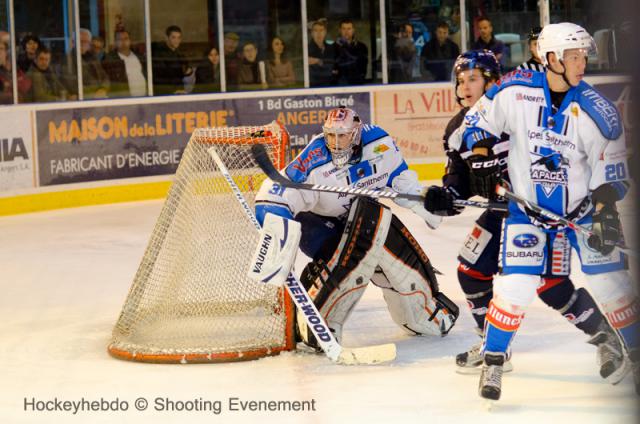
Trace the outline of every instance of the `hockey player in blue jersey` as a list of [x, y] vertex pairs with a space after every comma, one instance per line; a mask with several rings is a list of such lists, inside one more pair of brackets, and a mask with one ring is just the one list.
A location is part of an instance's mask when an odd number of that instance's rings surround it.
[[[428, 211], [441, 216], [451, 216], [460, 213], [452, 201], [457, 198], [468, 199], [471, 195], [468, 166], [466, 160], [472, 155], [472, 151], [462, 140], [464, 129], [463, 120], [466, 113], [500, 78], [500, 66], [493, 53], [487, 50], [472, 50], [460, 55], [455, 62], [453, 71], [456, 96], [463, 108], [448, 124], [443, 139], [448, 161], [442, 187], [432, 186], [427, 190], [425, 207]], [[556, 237], [553, 243], [548, 243], [546, 247], [551, 259], [547, 262], [537, 294], [544, 303], [558, 311], [571, 323], [590, 336], [588, 342], [597, 346], [597, 359], [602, 377], [615, 384], [624, 376], [624, 364], [621, 345], [589, 293], [583, 288], [576, 289], [569, 277], [571, 259], [569, 241], [564, 237]], [[505, 213], [487, 210], [479, 217], [460, 250], [457, 277], [481, 336], [489, 303], [493, 296], [493, 280], [498, 268], [501, 229]], [[478, 371], [483, 359], [481, 353], [482, 342], [478, 342], [467, 351], [455, 356], [459, 372]], [[503, 133], [499, 139], [491, 139], [492, 147], [499, 162], [502, 181], [508, 181], [507, 159], [509, 136]], [[509, 372], [512, 367], [507, 356], [503, 369]]]
[[570, 22], [545, 26], [538, 39], [538, 51], [547, 69], [546, 73], [518, 70], [506, 75], [469, 110], [465, 117], [464, 143], [475, 153], [468, 158], [472, 192], [489, 198], [495, 197], [496, 183], [500, 182], [500, 169], [493, 150], [494, 138], [489, 135], [507, 133], [510, 137], [508, 165], [511, 186], [514, 193], [557, 214], [591, 228], [597, 237], [590, 242], [582, 236], [511, 201], [503, 229], [501, 253], [501, 272], [494, 284], [494, 294], [488, 308], [482, 349], [484, 360], [479, 387], [480, 396], [493, 400], [500, 399], [503, 365], [512, 341], [524, 317], [525, 309], [533, 300], [546, 266], [551, 259], [544, 246], [558, 238], [567, 238], [577, 253], [589, 288], [605, 316], [620, 338], [631, 363], [638, 392], [638, 344], [638, 302], [631, 285], [626, 256], [614, 246], [622, 237], [616, 202], [623, 198], [627, 190], [626, 147], [621, 119], [615, 106], [583, 80], [587, 57], [595, 52], [594, 40], [583, 28]]
[[[256, 200], [256, 216], [261, 223], [269, 213], [301, 222], [300, 250], [312, 259], [302, 272], [300, 279], [339, 342], [342, 336], [342, 328], [370, 281], [381, 289], [392, 318], [401, 328], [413, 335], [445, 335], [453, 326], [458, 314], [458, 307], [439, 291], [435, 271], [426, 254], [409, 231], [388, 207], [372, 199], [354, 197], [349, 195], [285, 188], [267, 179], [260, 188]], [[409, 169], [393, 139], [382, 128], [362, 123], [353, 109], [337, 108], [329, 111], [321, 133], [312, 138], [308, 145], [283, 171], [283, 175], [294, 182], [375, 189], [391, 188], [402, 193], [422, 193], [423, 189], [415, 173]], [[413, 210], [433, 229], [442, 219], [425, 211], [423, 202], [405, 201], [398, 203]], [[317, 343], [301, 318], [298, 322], [298, 333], [303, 342], [317, 349]]]

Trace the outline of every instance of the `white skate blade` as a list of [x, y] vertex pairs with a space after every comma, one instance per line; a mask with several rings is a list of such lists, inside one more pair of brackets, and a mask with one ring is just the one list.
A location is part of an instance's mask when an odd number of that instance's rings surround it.
[[631, 365], [627, 358], [623, 358], [623, 363], [617, 370], [604, 379], [604, 380], [613, 385], [616, 385], [622, 381], [631, 370]]
[[[482, 363], [477, 366], [473, 367], [466, 367], [456, 366], [456, 373], [463, 375], [480, 375], [482, 368]], [[508, 361], [503, 364], [503, 373], [507, 373], [513, 371], [513, 367], [512, 362]]]
[[487, 412], [491, 412], [493, 409], [495, 405], [496, 401], [494, 400], [488, 399], [484, 399], [483, 397], [483, 405], [485, 409]]

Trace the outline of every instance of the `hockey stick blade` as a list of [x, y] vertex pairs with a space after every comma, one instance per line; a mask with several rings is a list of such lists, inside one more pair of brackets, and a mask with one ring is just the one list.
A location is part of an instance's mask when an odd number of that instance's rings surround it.
[[[567, 227], [588, 237], [592, 237], [596, 235], [589, 229], [583, 226], [574, 221], [565, 218], [524, 198], [517, 195], [500, 185], [496, 186], [496, 193], [500, 196], [519, 204], [545, 217], [558, 222]], [[637, 253], [636, 251], [617, 241], [616, 247], [622, 252], [632, 257], [637, 257]]]
[[[347, 365], [374, 364], [390, 361], [396, 358], [396, 344], [377, 345], [351, 349], [342, 347], [338, 342], [302, 284], [292, 272], [287, 276], [285, 286], [298, 310], [302, 314], [320, 346], [328, 358], [335, 363]], [[229, 185], [236, 199], [239, 203], [244, 213], [259, 231], [260, 225], [240, 189], [231, 176], [226, 166], [220, 157], [214, 146], [207, 150]]]
[[[375, 198], [388, 198], [392, 199], [397, 198], [406, 199], [415, 201], [424, 202], [424, 196], [417, 194], [400, 193], [388, 190], [376, 190], [361, 188], [331, 186], [316, 184], [298, 183], [290, 180], [280, 174], [271, 161], [265, 148], [263, 145], [256, 144], [251, 147], [252, 154], [258, 165], [269, 178], [276, 183], [284, 187], [305, 190], [334, 193], [342, 193], [357, 196]], [[506, 203], [482, 202], [468, 200], [456, 199], [453, 203], [458, 206], [466, 206], [482, 208], [498, 211], [507, 211]]]
[[396, 357], [396, 345], [392, 343], [380, 345], [355, 348], [347, 348], [343, 347], [337, 362], [344, 365], [373, 364], [383, 363], [394, 360]]

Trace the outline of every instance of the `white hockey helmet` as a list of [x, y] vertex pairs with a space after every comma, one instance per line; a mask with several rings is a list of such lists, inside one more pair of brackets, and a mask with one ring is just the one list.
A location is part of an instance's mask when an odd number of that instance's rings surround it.
[[361, 129], [362, 125], [359, 117], [355, 111], [348, 108], [340, 107], [329, 111], [323, 127], [323, 131], [326, 145], [331, 154], [333, 164], [339, 168], [345, 165], [354, 157], [359, 161]]
[[597, 47], [592, 37], [585, 29], [578, 25], [567, 22], [562, 23], [546, 25], [540, 33], [537, 42], [538, 53], [540, 58], [545, 66], [549, 66], [547, 55], [549, 53], [555, 53], [558, 59], [562, 61], [565, 50], [574, 49], [585, 49], [588, 55], [592, 56], [597, 54]]

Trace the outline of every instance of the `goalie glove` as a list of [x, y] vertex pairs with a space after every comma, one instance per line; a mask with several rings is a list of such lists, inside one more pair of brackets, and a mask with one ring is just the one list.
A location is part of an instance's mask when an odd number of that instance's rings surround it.
[[454, 204], [454, 201], [457, 197], [451, 189], [447, 187], [432, 186], [427, 189], [424, 205], [425, 209], [431, 213], [440, 216], [452, 216], [460, 214], [464, 208]]
[[614, 250], [615, 246], [622, 238], [622, 233], [619, 215], [615, 208], [614, 204], [604, 204], [604, 206], [595, 212], [592, 216], [593, 223], [592, 228], [593, 235], [588, 238], [588, 245], [592, 248], [598, 251], [606, 257]]
[[497, 200], [496, 187], [501, 181], [501, 174], [499, 162], [499, 158], [492, 153], [487, 156], [476, 154], [469, 156], [466, 161], [470, 169], [470, 187], [472, 194], [486, 198], [493, 201]]
[[[418, 182], [416, 171], [408, 170], [403, 171], [392, 180], [392, 189], [398, 193], [413, 194], [417, 194], [422, 195], [424, 191], [424, 187]], [[440, 224], [443, 218], [433, 214], [425, 209], [424, 202], [398, 198], [394, 198], [394, 202], [402, 207], [410, 209], [424, 220], [431, 229], [436, 229]]]

